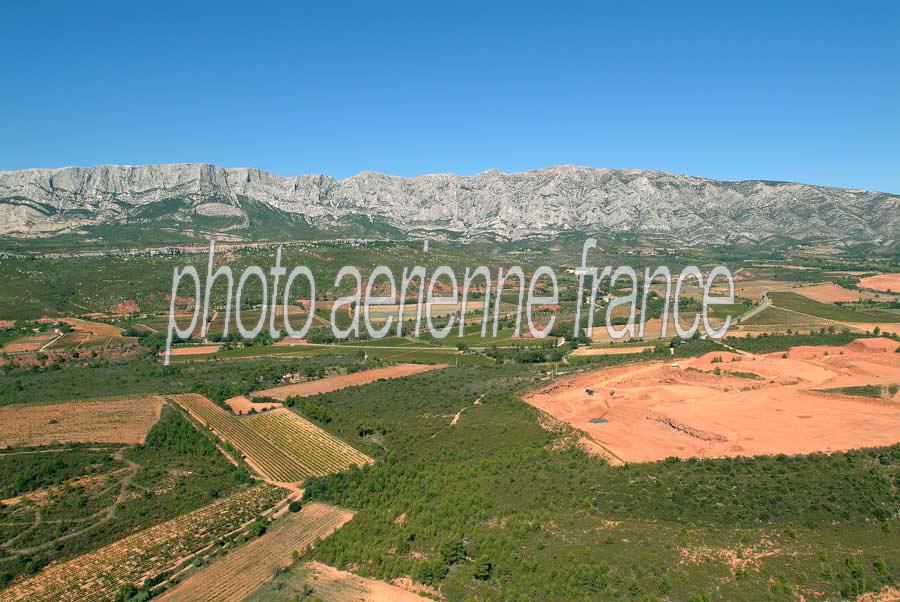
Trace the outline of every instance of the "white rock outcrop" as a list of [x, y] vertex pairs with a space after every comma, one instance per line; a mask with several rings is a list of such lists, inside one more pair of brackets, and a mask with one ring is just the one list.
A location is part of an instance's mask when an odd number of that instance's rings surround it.
[[576, 232], [606, 235], [635, 234], [690, 244], [719, 243], [781, 239], [890, 245], [900, 242], [900, 195], [769, 181], [726, 182], [654, 171], [601, 169], [561, 166], [510, 175], [493, 170], [469, 177], [446, 174], [402, 178], [367, 171], [341, 181], [321, 174], [282, 177], [253, 168], [223, 168], [207, 164], [174, 164], [166, 165], [75, 167], [0, 172], [0, 236], [38, 236], [73, 231], [94, 224], [123, 222], [133, 209], [173, 197], [190, 200], [202, 215], [244, 215], [241, 202], [250, 198], [287, 213], [301, 215], [310, 225], [331, 224], [346, 216], [362, 216], [415, 235], [443, 232], [468, 238], [523, 239]]

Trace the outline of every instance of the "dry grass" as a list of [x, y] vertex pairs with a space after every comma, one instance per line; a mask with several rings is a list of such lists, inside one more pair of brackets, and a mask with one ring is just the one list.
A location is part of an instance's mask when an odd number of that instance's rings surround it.
[[47, 445], [57, 443], [122, 443], [127, 444], [142, 443], [153, 424], [158, 420], [164, 401], [160, 396], [153, 395], [142, 397], [120, 397], [49, 404], [25, 404], [0, 407], [0, 447], [13, 447]]
[[251, 396], [261, 396], [274, 398], [282, 401], [292, 396], [298, 396], [305, 397], [333, 391], [349, 387], [363, 385], [383, 379], [389, 379], [405, 377], [447, 367], [443, 364], [432, 365], [420, 364], [398, 364], [393, 366], [368, 370], [295, 384], [285, 385], [253, 392]]

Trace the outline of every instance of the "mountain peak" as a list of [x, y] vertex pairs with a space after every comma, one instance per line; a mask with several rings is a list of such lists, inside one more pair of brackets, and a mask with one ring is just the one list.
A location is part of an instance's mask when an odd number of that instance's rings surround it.
[[[235, 221], [222, 220], [230, 235], [240, 237], [251, 221], [245, 213], [238, 220], [233, 207], [243, 207], [242, 200], [254, 201], [307, 227], [332, 227], [361, 216], [407, 235], [445, 235], [466, 238], [520, 239], [557, 237], [571, 232], [615, 237], [623, 235], [679, 244], [782, 241], [893, 245], [900, 241], [900, 197], [883, 193], [758, 180], [727, 182], [663, 172], [631, 169], [616, 170], [562, 164], [515, 174], [492, 169], [473, 176], [435, 174], [406, 178], [367, 171], [339, 181], [326, 175], [279, 176], [253, 167], [223, 168], [206, 162], [144, 165], [109, 165], [0, 172], [0, 235], [23, 237], [46, 236], [62, 233], [88, 233], [94, 228], [144, 220], [150, 229], [162, 215], [170, 228], [187, 227], [198, 216], [235, 216]], [[177, 201], [178, 211], [148, 210], [165, 200]], [[211, 219], [205, 228], [220, 231]]]

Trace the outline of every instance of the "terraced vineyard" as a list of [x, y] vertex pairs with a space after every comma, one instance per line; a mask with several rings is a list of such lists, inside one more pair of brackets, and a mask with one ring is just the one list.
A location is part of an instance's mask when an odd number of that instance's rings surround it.
[[276, 486], [260, 484], [182, 516], [134, 534], [109, 545], [61, 564], [51, 565], [34, 577], [0, 591], [0, 602], [79, 602], [112, 600], [122, 585], [131, 584], [137, 586], [177, 566], [182, 560], [212, 544], [254, 518], [286, 497], [285, 491]]
[[306, 506], [298, 513], [288, 514], [277, 522], [267, 533], [213, 563], [208, 567], [193, 575], [169, 592], [159, 598], [160, 602], [239, 602], [271, 578], [277, 569], [291, 565], [293, 551], [301, 552], [307, 547], [326, 537], [351, 519], [354, 513], [325, 504], [314, 503]]
[[345, 470], [352, 464], [364, 464], [372, 460], [314, 425], [285, 409], [239, 419], [199, 394], [183, 394], [172, 397], [175, 401], [243, 453], [250, 464], [271, 480], [284, 483], [301, 481], [309, 476], [325, 474], [329, 472]]
[[347, 470], [353, 465], [360, 465], [372, 462], [372, 459], [286, 408], [281, 408], [238, 419], [259, 432], [281, 449], [287, 452], [300, 463], [307, 467], [311, 474], [323, 474]]

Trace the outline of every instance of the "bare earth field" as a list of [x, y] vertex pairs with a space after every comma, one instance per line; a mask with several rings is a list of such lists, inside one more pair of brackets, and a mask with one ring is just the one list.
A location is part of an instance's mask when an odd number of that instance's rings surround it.
[[[639, 317], [635, 322], [635, 339], [652, 340], [677, 336], [675, 321], [671, 312], [667, 321], [665, 336], [662, 336], [662, 320], [658, 318], [652, 318], [645, 321], [643, 337], [640, 337], [640, 328]], [[614, 342], [621, 342], [627, 338], [615, 341], [611, 338], [605, 325], [595, 325], [591, 337], [592, 342], [602, 344]], [[694, 319], [696, 314], [691, 312], [681, 312], [679, 316], [682, 328], [689, 328]], [[716, 328], [723, 323], [721, 319], [710, 316], [709, 320], [712, 327]], [[615, 331], [621, 330], [624, 326], [614, 326]]]
[[399, 364], [397, 365], [320, 379], [301, 383], [285, 385], [253, 392], [251, 396], [264, 396], [284, 401], [287, 397], [296, 396], [306, 397], [354, 386], [364, 385], [382, 379], [389, 379], [405, 377], [447, 367], [445, 364], [426, 365], [422, 364]]
[[318, 562], [309, 562], [294, 570], [289, 582], [290, 593], [282, 595], [263, 588], [250, 597], [246, 602], [277, 601], [286, 600], [297, 591], [302, 591], [303, 585], [311, 587], [314, 597], [331, 602], [420, 602], [432, 600], [395, 585], [372, 579], [368, 579]]
[[61, 321], [69, 324], [77, 330], [89, 332], [95, 335], [106, 336], [117, 336], [122, 334], [123, 329], [115, 326], [103, 323], [89, 321], [76, 318], [62, 318]]
[[635, 354], [648, 350], [652, 350], [653, 346], [620, 346], [618, 347], [604, 347], [600, 348], [590, 347], [580, 347], [570, 354], [572, 356], [595, 356], [612, 355]]
[[[667, 363], [618, 367], [574, 376], [545, 387], [527, 396], [526, 401], [557, 419], [587, 433], [592, 440], [626, 462], [655, 461], [671, 456], [699, 458], [825, 452], [894, 444], [900, 441], [900, 402], [817, 392], [821, 389], [851, 386], [900, 383], [900, 354], [892, 352], [898, 344], [885, 338], [855, 342], [843, 347], [797, 347], [784, 354], [750, 355], [714, 352], [698, 358], [679, 360], [679, 368]], [[718, 367], [721, 375], [712, 373]]]
[[164, 401], [162, 397], [152, 395], [144, 397], [129, 397], [100, 399], [49, 404], [25, 404], [0, 407], [0, 448], [45, 445], [56, 443], [87, 443], [96, 442], [129, 444], [142, 443], [147, 433], [159, 417]]
[[822, 303], [849, 302], [855, 302], [873, 300], [888, 300], [890, 297], [878, 295], [868, 292], [851, 290], [839, 286], [835, 284], [830, 283], [820, 285], [799, 287], [788, 290], [795, 293]]
[[790, 282], [774, 280], [761, 280], [748, 280], [735, 283], [735, 295], [739, 297], [750, 299], [756, 301], [760, 301], [764, 295], [770, 291], [783, 288], [790, 286]]
[[282, 518], [263, 535], [244, 545], [191, 576], [158, 599], [163, 602], [239, 602], [274, 576], [277, 569], [287, 568], [292, 562], [292, 551], [300, 552], [334, 532], [353, 517], [353, 512], [318, 503], [313, 503], [305, 506], [300, 512], [287, 514]]
[[[217, 353], [220, 349], [222, 345], [212, 344], [210, 345], [197, 345], [189, 346], [173, 347], [170, 351], [170, 356], [180, 356], [199, 355]], [[159, 355], [163, 355], [162, 351]]]
[[225, 402], [236, 415], [249, 414], [252, 409], [256, 412], [282, 407], [282, 404], [278, 403], [256, 403], [243, 396], [239, 396], [224, 400]]
[[879, 275], [860, 279], [859, 286], [863, 288], [878, 290], [896, 292], [900, 292], [900, 274], [883, 274]]

